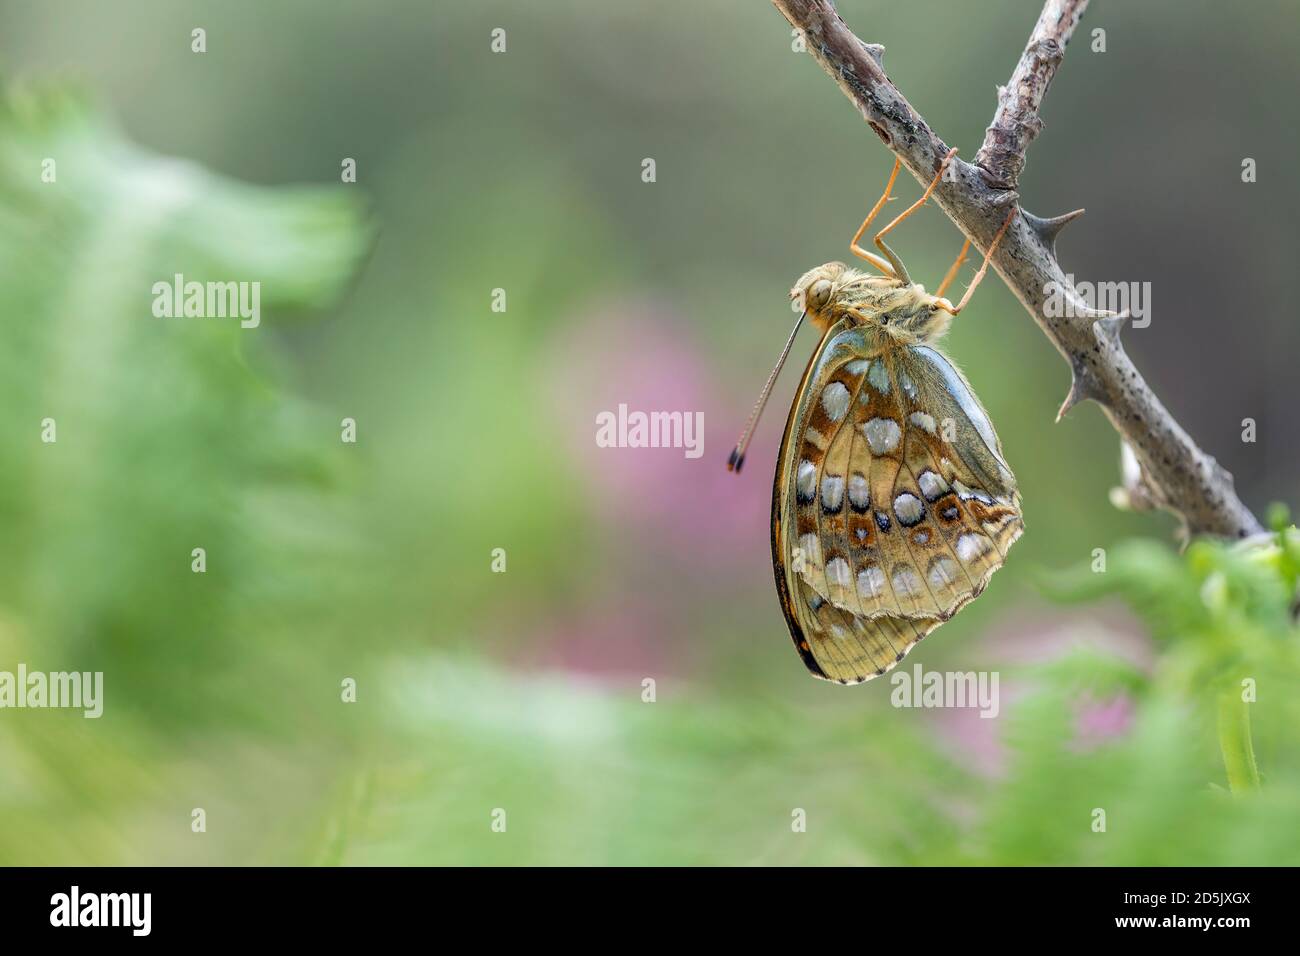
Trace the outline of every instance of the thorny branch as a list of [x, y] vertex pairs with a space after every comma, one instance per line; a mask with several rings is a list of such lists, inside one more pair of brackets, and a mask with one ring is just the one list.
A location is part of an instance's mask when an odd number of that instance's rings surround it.
[[1014, 189], [1024, 165], [1026, 148], [1044, 127], [1038, 112], [1042, 100], [1064, 57], [1064, 49], [1089, 0], [1066, 0], [1046, 4], [1007, 86], [998, 89], [998, 106], [982, 147], [975, 156], [974, 164], [985, 170], [988, 181], [997, 188]]
[[[1082, 209], [1046, 220], [1021, 210], [996, 251], [991, 263], [1072, 368], [1072, 385], [1057, 418], [1084, 399], [1095, 400], [1132, 452], [1140, 470], [1132, 503], [1160, 506], [1180, 517], [1189, 533], [1243, 537], [1263, 530], [1259, 522], [1236, 495], [1231, 475], [1196, 445], [1146, 384], [1121, 346], [1120, 331], [1128, 316], [1094, 311], [1080, 298], [1057, 262], [1054, 238]], [[942, 210], [976, 246], [984, 250], [1005, 218], [1008, 205], [1019, 201], [1016, 189], [1028, 146], [1043, 126], [1038, 110], [1088, 0], [1047, 0], [1008, 85], [999, 89], [997, 110], [973, 164], [956, 158], [933, 196]], [[830, 0], [772, 0], [792, 25], [803, 33], [807, 49], [857, 107], [873, 130], [922, 184], [931, 181], [948, 149], [888, 78], [882, 67], [883, 46], [863, 42], [847, 28]], [[1055, 290], [1065, 301], [1064, 315], [1049, 315], [1044, 305]]]

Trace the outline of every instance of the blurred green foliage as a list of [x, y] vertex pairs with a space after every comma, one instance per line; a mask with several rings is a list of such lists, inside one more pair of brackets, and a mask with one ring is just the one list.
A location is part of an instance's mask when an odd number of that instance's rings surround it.
[[[1013, 774], [990, 822], [985, 862], [1074, 862], [1123, 865], [1294, 865], [1300, 856], [1300, 702], [1291, 691], [1300, 677], [1300, 634], [1296, 626], [1296, 557], [1300, 552], [1300, 535], [1292, 528], [1237, 546], [1198, 540], [1181, 557], [1162, 544], [1136, 540], [1111, 549], [1101, 573], [1095, 563], [1055, 582], [1048, 588], [1062, 598], [1091, 601], [1117, 593], [1134, 609], [1160, 644], [1152, 667], [1143, 669], [1085, 648], [1035, 669], [1040, 689], [1016, 706], [1010, 733], [1016, 753]], [[1236, 797], [1228, 795], [1222, 753], [1224, 727], [1216, 727], [1219, 701], [1227, 697], [1246, 709], [1265, 783], [1260, 792]], [[1071, 729], [1071, 701], [1122, 695], [1134, 701], [1132, 723], [1126, 734], [1094, 749], [1079, 749]], [[1105, 837], [1081, 831], [1072, 817], [1044, 810], [1070, 806], [1079, 814], [1090, 811], [1086, 804], [1106, 810], [1109, 825]]]
[[[1198, 543], [1183, 557], [1153, 542], [1136, 541], [1111, 550], [1104, 573], [1083, 566], [1050, 585], [1062, 597], [1090, 601], [1121, 593], [1161, 639], [1161, 650], [1149, 669], [1088, 648], [1011, 672], [1027, 690], [1007, 720], [1008, 770], [996, 780], [961, 771], [912, 723], [870, 701], [857, 718], [828, 720], [772, 700], [712, 701], [699, 686], [655, 707], [553, 678], [511, 678], [474, 665], [443, 663], [392, 674], [394, 758], [398, 769], [371, 783], [394, 802], [370, 817], [341, 859], [369, 863], [437, 863], [872, 864], [1294, 865], [1300, 858], [1300, 703], [1291, 692], [1300, 670], [1294, 563], [1300, 536], [1293, 530], [1276, 542], [1238, 546]], [[1254, 680], [1259, 698], [1248, 706], [1265, 782], [1259, 793], [1229, 795], [1215, 732], [1215, 691], [1246, 676]], [[1129, 727], [1099, 744], [1079, 739], [1079, 704], [1119, 696], [1133, 702]], [[485, 807], [511, 808], [505, 835], [488, 830]], [[808, 833], [793, 834], [788, 823], [794, 806], [807, 811]], [[1097, 809], [1105, 811], [1105, 831], [1093, 829]], [[352, 801], [338, 812], [354, 826]]]
[[[319, 307], [336, 298], [370, 242], [363, 214], [349, 195], [321, 190], [266, 190], [221, 179], [191, 164], [154, 156], [129, 144], [79, 97], [63, 92], [12, 89], [0, 103], [0, 304], [5, 318], [0, 348], [1, 440], [10, 453], [0, 481], [0, 518], [6, 530], [0, 597], [0, 667], [106, 672], [106, 715], [90, 723], [66, 713], [8, 710], [0, 721], [5, 807], [0, 862], [140, 860], [118, 815], [127, 810], [188, 819], [186, 787], [162, 783], [196, 734], [206, 747], [255, 747], [259, 737], [311, 735], [336, 726], [338, 676], [328, 662], [351, 637], [331, 623], [319, 589], [345, 594], [349, 582], [338, 556], [363, 553], [337, 494], [347, 479], [334, 421], [277, 388], [276, 361], [236, 319], [154, 318], [151, 285], [179, 273], [196, 281], [246, 279], [263, 283], [263, 308], [274, 314]], [[191, 552], [199, 546], [207, 551], [207, 573], [191, 573]], [[317, 687], [280, 707], [286, 687]], [[41, 177], [45, 157], [57, 157], [53, 183]], [[53, 419], [55, 442], [42, 441], [44, 420]]]

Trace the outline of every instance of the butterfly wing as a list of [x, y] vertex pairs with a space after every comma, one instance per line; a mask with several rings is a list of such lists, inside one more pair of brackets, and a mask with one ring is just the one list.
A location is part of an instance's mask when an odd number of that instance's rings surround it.
[[909, 521], [907, 542], [926, 589], [917, 593], [916, 610], [926, 613], [937, 612], [945, 621], [981, 592], [1023, 530], [1019, 493], [992, 423], [963, 375], [938, 349], [929, 345], [907, 346], [889, 354], [903, 412], [903, 454], [892, 498], [896, 515]]
[[844, 321], [831, 329], [810, 361], [787, 422], [774, 485], [772, 547], [778, 591], [795, 646], [814, 675], [848, 684], [867, 680], [893, 667], [913, 645], [981, 592], [1022, 528], [1014, 481], [987, 416], [960, 374], [932, 346], [903, 347], [879, 332]]

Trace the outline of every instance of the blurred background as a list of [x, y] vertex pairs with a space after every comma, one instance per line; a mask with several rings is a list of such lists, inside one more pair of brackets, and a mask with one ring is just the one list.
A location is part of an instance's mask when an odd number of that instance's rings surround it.
[[[1168, 517], [1115, 511], [1119, 442], [1092, 405], [1054, 425], [1068, 369], [996, 276], [984, 284], [945, 342], [987, 406], [1022, 485], [1027, 532], [986, 594], [909, 656], [906, 667], [1000, 672], [1001, 714], [891, 708], [886, 680], [846, 689], [810, 679], [792, 648], [772, 584], [768, 544], [771, 471], [789, 401], [815, 338], [803, 331], [739, 479], [724, 470], [726, 455], [791, 326], [787, 289], [808, 267], [840, 258], [893, 160], [768, 3], [227, 3], [68, 0], [0, 3], [0, 449], [0, 669], [104, 671], [104, 712], [0, 710], [0, 864], [1294, 864], [1300, 862], [1300, 700], [1292, 609], [1298, 560], [1286, 544], [1247, 554], [1209, 546], [1179, 554]], [[1231, 5], [1095, 2], [1049, 94], [1021, 188], [1025, 208], [1042, 216], [1088, 207], [1058, 243], [1063, 266], [1080, 280], [1151, 282], [1151, 326], [1126, 333], [1130, 354], [1179, 421], [1228, 468], [1256, 513], [1298, 497], [1300, 434], [1290, 386], [1300, 330], [1293, 318], [1297, 134], [1292, 115], [1300, 8], [1277, 0]], [[972, 158], [1041, 4], [843, 1], [839, 11], [862, 38], [885, 44], [888, 74], [941, 136]], [[262, 282], [262, 325], [152, 317], [150, 286], [174, 275]], [[595, 417], [619, 407], [704, 412], [704, 451], [597, 448]], [[1228, 794], [1214, 701], [1246, 677], [1259, 687], [1250, 709], [1263, 785], [1257, 794]], [[961, 245], [958, 232], [932, 207], [910, 222], [895, 245], [914, 275], [933, 287]], [[357, 443], [340, 441], [342, 419], [356, 420]], [[194, 547], [206, 548], [207, 572], [190, 571]], [[57, 421], [57, 443], [41, 442], [44, 418]]]

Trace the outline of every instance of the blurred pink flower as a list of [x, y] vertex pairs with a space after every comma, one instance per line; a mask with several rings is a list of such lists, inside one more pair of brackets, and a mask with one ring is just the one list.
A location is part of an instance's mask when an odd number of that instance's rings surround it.
[[[678, 562], [686, 569], [707, 569], [710, 573], [749, 574], [766, 559], [772, 469], [782, 414], [775, 407], [749, 457], [750, 466], [739, 476], [726, 471], [726, 460], [748, 408], [741, 408], [734, 395], [723, 395], [708, 353], [674, 313], [643, 303], [583, 314], [556, 347], [548, 375], [548, 390], [562, 428], [561, 437], [585, 487], [588, 505], [607, 530], [660, 559]], [[704, 413], [703, 456], [689, 459], [682, 448], [603, 448], [596, 445], [597, 417], [602, 411], [617, 414], [620, 403], [630, 411]]]
[[1107, 701], [1098, 700], [1090, 696], [1078, 701], [1075, 726], [1076, 736], [1074, 743], [1078, 749], [1091, 749], [1126, 733], [1132, 724], [1135, 708], [1132, 699], [1126, 695], [1119, 695]]
[[[1150, 641], [1130, 614], [1117, 605], [1091, 609], [1017, 609], [987, 629], [982, 653], [988, 661], [1006, 664], [1033, 664], [1052, 660], [1078, 646], [1116, 655], [1139, 667], [1150, 667], [1152, 652]], [[935, 721], [955, 759], [973, 771], [988, 777], [1000, 777], [1006, 770], [1008, 754], [1002, 735], [1006, 718], [1014, 714], [1017, 700], [1033, 689], [1026, 680], [1015, 680], [1005, 671], [1000, 680], [1000, 711], [998, 719], [981, 719], [977, 710], [954, 709], [936, 712]], [[1103, 701], [1084, 697], [1077, 706], [1073, 748], [1090, 749], [1127, 732], [1134, 716], [1133, 700], [1123, 696]]]
[[1007, 751], [1000, 734], [1004, 725], [1002, 719], [1012, 709], [1014, 697], [1019, 694], [1003, 680], [999, 688], [999, 719], [982, 718], [977, 708], [955, 708], [936, 711], [934, 716], [939, 732], [954, 760], [974, 773], [991, 778], [1000, 777], [1006, 771]]
[[603, 603], [593, 607], [575, 608], [563, 616], [539, 622], [526, 643], [526, 651], [514, 650], [513, 662], [530, 670], [563, 670], [596, 678], [609, 683], [631, 682], [628, 686], [638, 686], [643, 676], [658, 679], [682, 673], [683, 647], [663, 640], [666, 629], [664, 610], [634, 599], [617, 605]]

